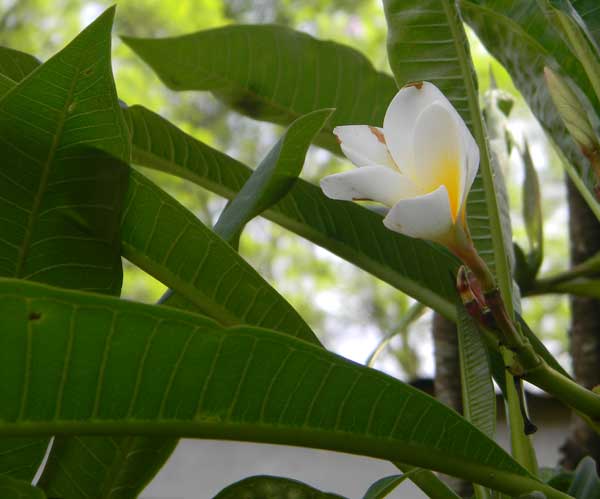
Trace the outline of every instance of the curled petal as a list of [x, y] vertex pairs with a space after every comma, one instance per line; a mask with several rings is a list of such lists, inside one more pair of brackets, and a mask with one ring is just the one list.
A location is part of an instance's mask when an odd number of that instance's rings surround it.
[[328, 176], [322, 179], [320, 183], [323, 192], [330, 198], [342, 200], [369, 200], [376, 201], [388, 206], [392, 206], [401, 199], [418, 195], [422, 192], [410, 179], [396, 171], [384, 166], [366, 166], [353, 170]]
[[383, 224], [391, 230], [413, 237], [445, 243], [453, 227], [453, 221], [451, 215], [447, 188], [443, 185], [434, 191], [427, 194], [409, 199], [404, 199], [395, 204], [384, 219]]
[[480, 156], [479, 148], [471, 133], [462, 122], [463, 126], [460, 127], [463, 147], [463, 156], [467, 156], [463, 160], [466, 161], [466, 172], [464, 180], [465, 183], [462, 190], [462, 194], [460, 202], [461, 208], [463, 210], [470, 190], [478, 171]]
[[402, 171], [414, 177], [414, 158], [412, 144], [415, 126], [418, 117], [424, 109], [437, 102], [446, 107], [458, 116], [451, 104], [448, 100], [436, 86], [428, 82], [419, 82], [421, 83], [410, 84], [400, 89], [389, 105], [384, 120], [383, 127], [388, 149], [394, 161]]
[[455, 221], [461, 205], [462, 195], [466, 173], [466, 159], [462, 153], [461, 141], [462, 137], [455, 116], [444, 106], [438, 102], [435, 102], [422, 111], [418, 118], [415, 126], [413, 146], [416, 173], [414, 177], [427, 193], [436, 189], [441, 185], [446, 185], [452, 217]]
[[394, 163], [388, 151], [385, 141], [383, 130], [380, 128], [363, 125], [349, 125], [347, 126], [339, 126], [334, 129], [334, 133], [338, 139], [343, 152], [356, 166], [383, 165], [395, 168]]

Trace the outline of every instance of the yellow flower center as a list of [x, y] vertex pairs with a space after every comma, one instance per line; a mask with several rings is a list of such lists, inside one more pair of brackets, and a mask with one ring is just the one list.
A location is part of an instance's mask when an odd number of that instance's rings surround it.
[[453, 158], [452, 159], [448, 158], [438, 171], [437, 178], [433, 179], [437, 188], [441, 185], [445, 185], [448, 192], [450, 208], [450, 212], [454, 223], [456, 221], [460, 207], [460, 166], [457, 159]]

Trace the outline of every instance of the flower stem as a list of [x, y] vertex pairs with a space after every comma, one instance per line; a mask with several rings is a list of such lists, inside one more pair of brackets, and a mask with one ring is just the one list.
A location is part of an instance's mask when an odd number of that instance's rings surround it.
[[595, 424], [596, 430], [600, 419], [600, 396], [593, 392], [583, 387], [550, 367], [545, 361], [541, 361], [539, 365], [525, 374], [523, 378], [549, 393], [553, 395], [567, 405], [581, 412], [590, 417]]
[[[518, 325], [509, 315], [502, 297], [486, 264], [474, 249], [461, 255], [481, 285], [486, 303], [494, 319], [494, 327], [492, 331], [499, 341], [507, 369], [514, 376], [525, 379], [554, 396], [570, 407], [586, 415], [592, 420], [594, 428], [598, 428], [600, 421], [600, 395], [593, 392], [579, 385], [547, 364], [536, 352]], [[516, 411], [513, 406], [512, 412], [516, 415]], [[509, 407], [512, 399], [508, 397]]]

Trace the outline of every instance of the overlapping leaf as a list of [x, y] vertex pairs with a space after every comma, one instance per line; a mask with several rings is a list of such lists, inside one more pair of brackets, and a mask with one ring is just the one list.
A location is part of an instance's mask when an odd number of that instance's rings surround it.
[[334, 151], [340, 151], [332, 133], [333, 127], [339, 124], [363, 124], [381, 125], [386, 108], [397, 90], [395, 83], [389, 75], [376, 71], [368, 59], [354, 49], [334, 42], [318, 40], [308, 35], [283, 26], [269, 25], [234, 25], [177, 37], [160, 39], [140, 39], [123, 37], [123, 41], [153, 69], [167, 86], [175, 90], [201, 90], [210, 91], [232, 108], [255, 119], [287, 125], [300, 116], [321, 108], [336, 108], [336, 112], [318, 138], [317, 143]]
[[159, 279], [191, 302], [196, 309], [226, 325], [251, 324], [274, 329], [313, 342], [318, 342], [311, 330], [294, 309], [248, 264], [224, 241], [215, 234], [175, 200], [139, 173], [131, 171], [130, 188], [126, 200], [122, 225], [122, 241], [123, 255], [144, 270]]
[[46, 499], [46, 496], [41, 489], [33, 486], [28, 482], [19, 480], [6, 476], [0, 476], [0, 497], [8, 499]]
[[491, 54], [499, 60], [510, 74], [515, 85], [521, 93], [538, 120], [561, 150], [566, 160], [575, 166], [575, 170], [568, 171], [595, 213], [600, 217], [600, 213], [593, 194], [596, 181], [594, 173], [565, 128], [556, 110], [548, 92], [543, 74], [544, 66], [561, 69], [587, 96], [595, 112], [599, 115], [600, 107], [581, 64], [577, 61], [558, 33], [554, 30], [537, 3], [526, 0], [511, 1], [507, 0], [461, 0], [461, 11]]
[[[114, 9], [110, 9], [62, 51], [41, 66], [36, 59], [24, 53], [8, 49], [0, 50], [0, 71], [4, 75], [0, 83], [0, 153], [4, 159], [0, 174], [0, 275], [36, 280], [66, 287], [119, 294], [121, 283], [121, 267], [119, 245], [119, 218], [126, 181], [126, 171], [120, 163], [98, 150], [91, 150], [86, 146], [95, 146], [124, 157], [128, 155], [125, 124], [119, 111], [110, 65], [110, 33]], [[0, 444], [0, 472], [24, 479], [32, 479], [45, 452], [47, 441], [5, 439]]]
[[[288, 193], [301, 171], [304, 164], [305, 156], [312, 140], [330, 116], [332, 111], [328, 109], [312, 112], [294, 121], [275, 145], [269, 152], [233, 200], [221, 214], [213, 230], [227, 243], [233, 248], [237, 250], [240, 235], [246, 223], [277, 202]], [[167, 305], [185, 310], [194, 311], [195, 307], [191, 301], [169, 289], [160, 302]], [[163, 448], [174, 447], [177, 440], [171, 440], [171, 444], [166, 440], [157, 439], [153, 442], [143, 441], [146, 446]], [[156, 453], [152, 469], [156, 468], [168, 458], [168, 454]], [[305, 338], [318, 344], [315, 336], [306, 334]], [[278, 296], [285, 309], [285, 314], [290, 307]], [[281, 332], [291, 332], [292, 336], [298, 331], [285, 328]], [[241, 296], [237, 299], [245, 300], [247, 296]], [[256, 325], [261, 325], [261, 321]]]
[[[456, 261], [446, 252], [426, 242], [406, 237], [389, 231], [383, 226], [381, 216], [355, 204], [330, 200], [324, 196], [319, 188], [299, 178], [287, 196], [264, 213], [265, 217], [344, 258], [449, 317], [454, 317], [454, 303], [456, 292], [450, 274], [456, 267]], [[188, 179], [226, 197], [233, 197], [242, 187], [252, 172], [248, 167], [194, 139], [154, 113], [140, 106], [133, 106], [124, 111], [132, 134], [133, 156], [136, 163], [171, 173]]]
[[0, 280], [0, 314], [6, 319], [6, 333], [0, 337], [0, 376], [22, 382], [0, 385], [0, 434], [98, 434], [181, 435], [238, 439], [319, 447], [408, 462], [458, 475], [513, 494], [547, 487], [535, 480], [500, 447], [454, 412], [427, 395], [384, 374], [360, 366], [306, 342], [268, 330], [243, 327], [225, 329], [208, 319], [166, 307], [149, 306], [97, 295], [80, 293], [22, 281]]

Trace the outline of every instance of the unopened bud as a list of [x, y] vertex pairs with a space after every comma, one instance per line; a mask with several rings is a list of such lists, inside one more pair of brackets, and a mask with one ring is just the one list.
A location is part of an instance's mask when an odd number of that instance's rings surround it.
[[585, 109], [582, 105], [579, 99], [566, 81], [555, 73], [550, 68], [545, 67], [544, 72], [548, 88], [552, 99], [563, 122], [572, 137], [581, 149], [584, 155], [589, 158], [593, 155], [597, 155], [600, 148], [596, 135], [589, 120]]

